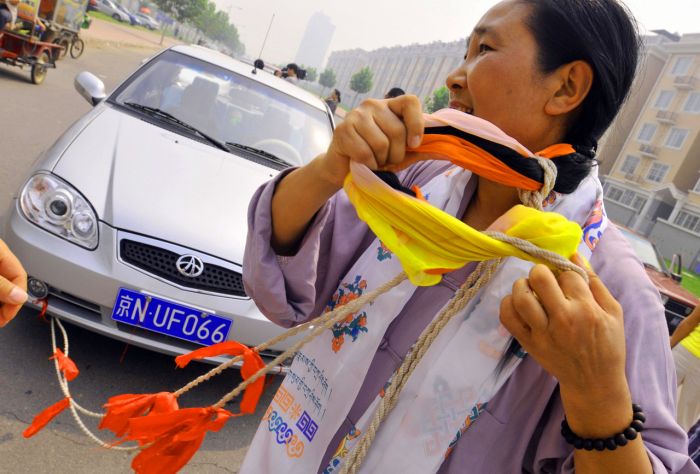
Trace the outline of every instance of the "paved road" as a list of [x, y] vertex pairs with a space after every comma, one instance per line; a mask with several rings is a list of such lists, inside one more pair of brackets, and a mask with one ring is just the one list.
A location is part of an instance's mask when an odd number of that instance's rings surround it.
[[[122, 473], [129, 472], [129, 455], [96, 448], [79, 430], [68, 414], [63, 414], [50, 426], [30, 440], [23, 440], [21, 433], [37, 412], [62, 398], [52, 366], [47, 359], [51, 353], [49, 326], [38, 319], [36, 312], [25, 309], [13, 323], [0, 331], [0, 473]], [[91, 46], [79, 60], [65, 59], [58, 64], [58, 69], [50, 71], [44, 85], [36, 86], [28, 82], [28, 72], [0, 66], [0, 214], [4, 213], [12, 194], [22, 183], [35, 158], [57, 138], [67, 126], [91, 108], [73, 89], [72, 80], [79, 71], [88, 70], [99, 75], [110, 91], [151, 52], [145, 49], [99, 48]], [[119, 393], [146, 393], [176, 389], [206, 370], [207, 366], [196, 364], [190, 368], [175, 371], [172, 359], [101, 337], [69, 325], [70, 353], [82, 371], [80, 377], [72, 384], [74, 395], [85, 407], [95, 410], [110, 396]], [[209, 473], [236, 472], [264, 408], [278, 381], [267, 391], [256, 416], [236, 418], [222, 432], [209, 435], [202, 448], [184, 472]], [[182, 398], [183, 406], [205, 406], [214, 402], [239, 382], [238, 372], [230, 371]]]

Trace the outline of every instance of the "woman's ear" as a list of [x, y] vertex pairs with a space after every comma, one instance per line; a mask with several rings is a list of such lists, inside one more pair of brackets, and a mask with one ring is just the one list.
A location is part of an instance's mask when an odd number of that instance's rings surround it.
[[555, 87], [557, 87], [554, 93], [550, 98], [545, 106], [545, 112], [551, 115], [560, 116], [568, 113], [576, 109], [584, 100], [587, 96], [592, 86], [594, 75], [592, 68], [587, 62], [581, 60], [577, 60], [562, 66], [552, 73], [551, 77], [556, 83]]

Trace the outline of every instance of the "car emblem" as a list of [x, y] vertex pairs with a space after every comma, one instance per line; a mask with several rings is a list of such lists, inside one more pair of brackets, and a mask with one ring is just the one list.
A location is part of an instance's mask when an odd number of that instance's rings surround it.
[[176, 262], [176, 267], [179, 273], [185, 276], [190, 278], [194, 278], [199, 276], [203, 273], [204, 269], [204, 263], [200, 258], [193, 255], [184, 255], [180, 256]]

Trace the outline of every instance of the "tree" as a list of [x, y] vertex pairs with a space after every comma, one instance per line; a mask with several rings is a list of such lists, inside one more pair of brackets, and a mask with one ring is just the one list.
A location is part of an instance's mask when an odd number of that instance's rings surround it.
[[350, 85], [350, 89], [356, 92], [355, 101], [359, 95], [367, 92], [372, 89], [373, 83], [373, 74], [371, 70], [366, 66], [351, 76]]
[[449, 90], [445, 85], [440, 88], [433, 91], [432, 96], [426, 99], [425, 104], [426, 110], [429, 114], [448, 106], [449, 98]]
[[319, 79], [319, 83], [325, 88], [333, 88], [336, 84], [336, 76], [333, 70], [327, 67], [320, 75]]
[[306, 75], [305, 80], [309, 82], [315, 82], [318, 78], [318, 73], [315, 67], [307, 67], [302, 65], [301, 67], [306, 71]]
[[174, 16], [179, 22], [185, 22], [194, 18], [203, 10], [207, 7], [207, 0], [153, 0], [156, 5], [166, 14]]

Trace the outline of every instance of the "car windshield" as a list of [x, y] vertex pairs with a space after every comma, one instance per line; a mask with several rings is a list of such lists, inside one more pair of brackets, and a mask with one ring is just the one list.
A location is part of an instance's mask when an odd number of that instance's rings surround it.
[[174, 51], [167, 51], [155, 58], [130, 79], [111, 100], [125, 106], [136, 104], [163, 111], [222, 143], [230, 143], [234, 147], [248, 147], [264, 151], [277, 157], [292, 165], [300, 165], [321, 153], [327, 148], [332, 136], [332, 124], [326, 112], [280, 91], [228, 70]]
[[666, 268], [651, 242], [644, 238], [628, 231], [620, 229], [621, 232], [626, 238], [637, 255], [645, 266], [649, 266], [661, 272], [665, 272]]

